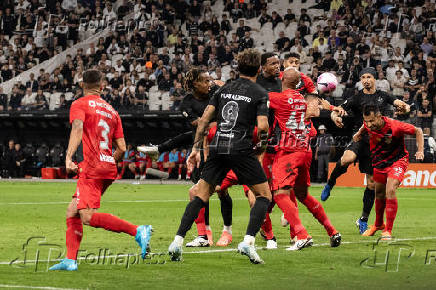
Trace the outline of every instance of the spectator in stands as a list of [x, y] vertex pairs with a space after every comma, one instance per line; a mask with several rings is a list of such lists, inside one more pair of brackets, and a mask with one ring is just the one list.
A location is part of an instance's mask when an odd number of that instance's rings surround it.
[[45, 95], [44, 94], [42, 90], [38, 90], [36, 95], [35, 97], [35, 101], [34, 108], [37, 110], [47, 110], [48, 108], [48, 102]]
[[[19, 110], [23, 110], [28, 111], [34, 109], [34, 108], [36, 104], [35, 95], [32, 91], [31, 88], [27, 88], [25, 94], [21, 100], [21, 102]], [[38, 90], [38, 92], [43, 92], [40, 90]]]
[[388, 80], [386, 79], [385, 79], [383, 71], [380, 71], [378, 74], [378, 78], [376, 81], [376, 89], [379, 90], [389, 93], [390, 91], [390, 84]]
[[4, 88], [0, 87], [0, 111], [3, 111], [8, 109], [8, 98], [7, 94], [5, 94], [3, 93], [3, 89]]
[[15, 85], [12, 90], [12, 94], [11, 94], [8, 106], [8, 110], [19, 110], [23, 96], [20, 91], [17, 85]]
[[424, 98], [426, 99], [422, 99], [422, 100], [418, 107], [419, 107], [417, 111], [418, 122], [418, 126], [422, 128], [424, 133], [425, 134], [430, 135], [430, 129], [432, 126], [433, 119], [432, 114], [432, 108], [428, 99]]
[[6, 168], [8, 172], [8, 176], [6, 177], [15, 177], [16, 168], [15, 155], [15, 144], [14, 140], [10, 139], [8, 143], [8, 148], [5, 150], [4, 155], [4, 160]]
[[254, 46], [254, 41], [252, 37], [251, 39], [250, 32], [251, 31], [245, 31], [245, 33], [244, 37], [239, 40], [239, 51], [242, 51], [249, 48], [253, 48]]
[[393, 95], [397, 97], [397, 98], [403, 96], [404, 92], [404, 88], [405, 86], [406, 80], [403, 76], [403, 72], [401, 70], [397, 70], [396, 73], [395, 77], [391, 82], [391, 86], [393, 89]]
[[141, 108], [143, 110], [147, 110], [148, 112], [148, 101], [149, 99], [145, 91], [145, 89], [141, 84], [138, 88], [136, 95], [135, 94], [136, 104], [137, 108]]

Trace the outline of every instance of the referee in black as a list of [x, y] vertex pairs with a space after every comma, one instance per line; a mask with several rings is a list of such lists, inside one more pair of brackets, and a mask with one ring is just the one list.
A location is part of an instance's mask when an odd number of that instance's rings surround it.
[[[366, 174], [367, 185], [364, 192], [363, 199], [363, 207], [361, 216], [356, 222], [361, 235], [367, 230], [367, 222], [375, 200], [375, 191], [373, 177], [373, 170], [370, 152], [369, 136], [366, 133], [359, 142], [351, 141], [346, 148], [341, 158], [337, 163], [329, 178], [329, 179], [322, 192], [321, 200], [327, 200], [333, 187], [336, 183], [337, 178], [346, 173], [348, 166], [354, 162], [358, 161], [360, 172]], [[376, 71], [372, 68], [364, 68], [360, 73], [360, 81], [363, 86], [363, 89], [345, 101], [341, 106], [354, 120], [354, 127], [353, 132], [357, 132], [363, 123], [362, 111], [365, 106], [369, 104], [374, 104], [383, 109], [382, 115], [386, 116], [392, 115], [389, 111], [390, 105], [394, 105], [400, 114], [404, 114], [410, 112], [410, 106], [400, 100], [396, 99], [391, 95], [385, 92], [376, 90], [375, 84], [376, 76]], [[343, 127], [342, 118], [337, 111], [333, 111], [331, 117], [334, 123], [341, 128]]]
[[195, 137], [195, 142], [191, 154], [188, 159], [188, 164], [195, 167], [199, 161], [199, 143], [203, 139], [206, 127], [214, 117], [217, 121], [217, 132], [210, 146], [209, 155], [202, 171], [195, 197], [187, 206], [174, 240], [169, 247], [169, 253], [172, 259], [176, 261], [181, 260], [182, 246], [185, 235], [192, 225], [200, 210], [209, 199], [215, 190], [215, 186], [220, 184], [225, 177], [229, 170], [233, 170], [242, 184], [246, 184], [256, 196], [256, 201], [250, 212], [250, 219], [244, 239], [238, 246], [238, 251], [242, 254], [248, 256], [251, 262], [256, 264], [263, 263], [254, 246], [255, 237], [262, 224], [271, 200], [271, 194], [264, 171], [254, 152], [252, 141], [252, 133], [256, 123], [258, 128], [259, 146], [266, 147], [268, 131], [268, 109], [267, 105], [268, 99], [267, 92], [255, 82], [260, 69], [261, 57], [259, 52], [254, 49], [246, 49], [238, 55], [238, 67], [240, 78], [223, 86], [215, 93], [199, 122]]

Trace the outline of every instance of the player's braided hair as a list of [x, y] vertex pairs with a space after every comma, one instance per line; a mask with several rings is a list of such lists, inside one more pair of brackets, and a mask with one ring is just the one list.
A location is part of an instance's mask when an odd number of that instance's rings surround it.
[[185, 77], [184, 86], [185, 91], [193, 91], [194, 89], [194, 82], [197, 82], [200, 78], [201, 75], [204, 71], [198, 67], [193, 67], [186, 73]]

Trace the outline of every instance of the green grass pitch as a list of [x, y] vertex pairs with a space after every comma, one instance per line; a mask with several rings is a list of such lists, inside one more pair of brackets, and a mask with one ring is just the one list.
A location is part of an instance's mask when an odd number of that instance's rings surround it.
[[[85, 227], [80, 256], [79, 272], [47, 272], [47, 258], [54, 259], [65, 246], [65, 210], [75, 188], [75, 183], [0, 182], [0, 287], [24, 286], [40, 287], [106, 289], [287, 289], [366, 289], [388, 287], [392, 289], [430, 289], [435, 287], [436, 277], [436, 191], [432, 189], [402, 189], [398, 190], [399, 208], [393, 233], [397, 240], [391, 243], [383, 242], [377, 244], [377, 237], [366, 238], [358, 235], [355, 222], [361, 211], [362, 188], [337, 188], [333, 190], [332, 197], [323, 205], [334, 226], [343, 234], [343, 244], [338, 248], [330, 248], [329, 239], [324, 229], [300, 203], [299, 209], [302, 221], [314, 239], [314, 247], [297, 252], [284, 251], [289, 244], [289, 229], [280, 226], [280, 211], [276, 206], [271, 216], [274, 230], [279, 246], [277, 250], [258, 250], [266, 265], [252, 265], [247, 258], [236, 253], [236, 245], [242, 240], [249, 217], [249, 208], [241, 187], [235, 187], [230, 190], [233, 200], [233, 243], [227, 248], [214, 247], [198, 249], [184, 249], [184, 262], [171, 262], [166, 254], [167, 249], [174, 236], [188, 199], [188, 185], [145, 185], [113, 184], [102, 199], [101, 212], [111, 213], [136, 224], [152, 224], [155, 230], [151, 241], [152, 253], [163, 253], [144, 261], [135, 260], [139, 249], [131, 236]], [[215, 241], [219, 238], [222, 226], [218, 199], [214, 196], [211, 201], [210, 219]], [[312, 187], [311, 194], [319, 198], [322, 187]], [[186, 243], [196, 236], [195, 226], [186, 236]], [[258, 236], [256, 243], [258, 247], [265, 247], [266, 243]], [[107, 257], [104, 261], [96, 259], [105, 253]], [[23, 248], [26, 252], [26, 263], [23, 263], [24, 255]], [[27, 246], [22, 246], [32, 237]], [[374, 212], [369, 221], [374, 220]]]

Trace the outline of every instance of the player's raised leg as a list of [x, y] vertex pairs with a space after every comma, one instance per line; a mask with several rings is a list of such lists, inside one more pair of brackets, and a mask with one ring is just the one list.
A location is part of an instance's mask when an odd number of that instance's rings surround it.
[[338, 178], [347, 172], [348, 166], [356, 160], [357, 156], [353, 151], [349, 150], [345, 150], [343, 155], [339, 161], [337, 161], [336, 165], [329, 178], [323, 190], [321, 195], [321, 199], [322, 201], [326, 201], [329, 197], [331, 193], [331, 191], [335, 185]]

